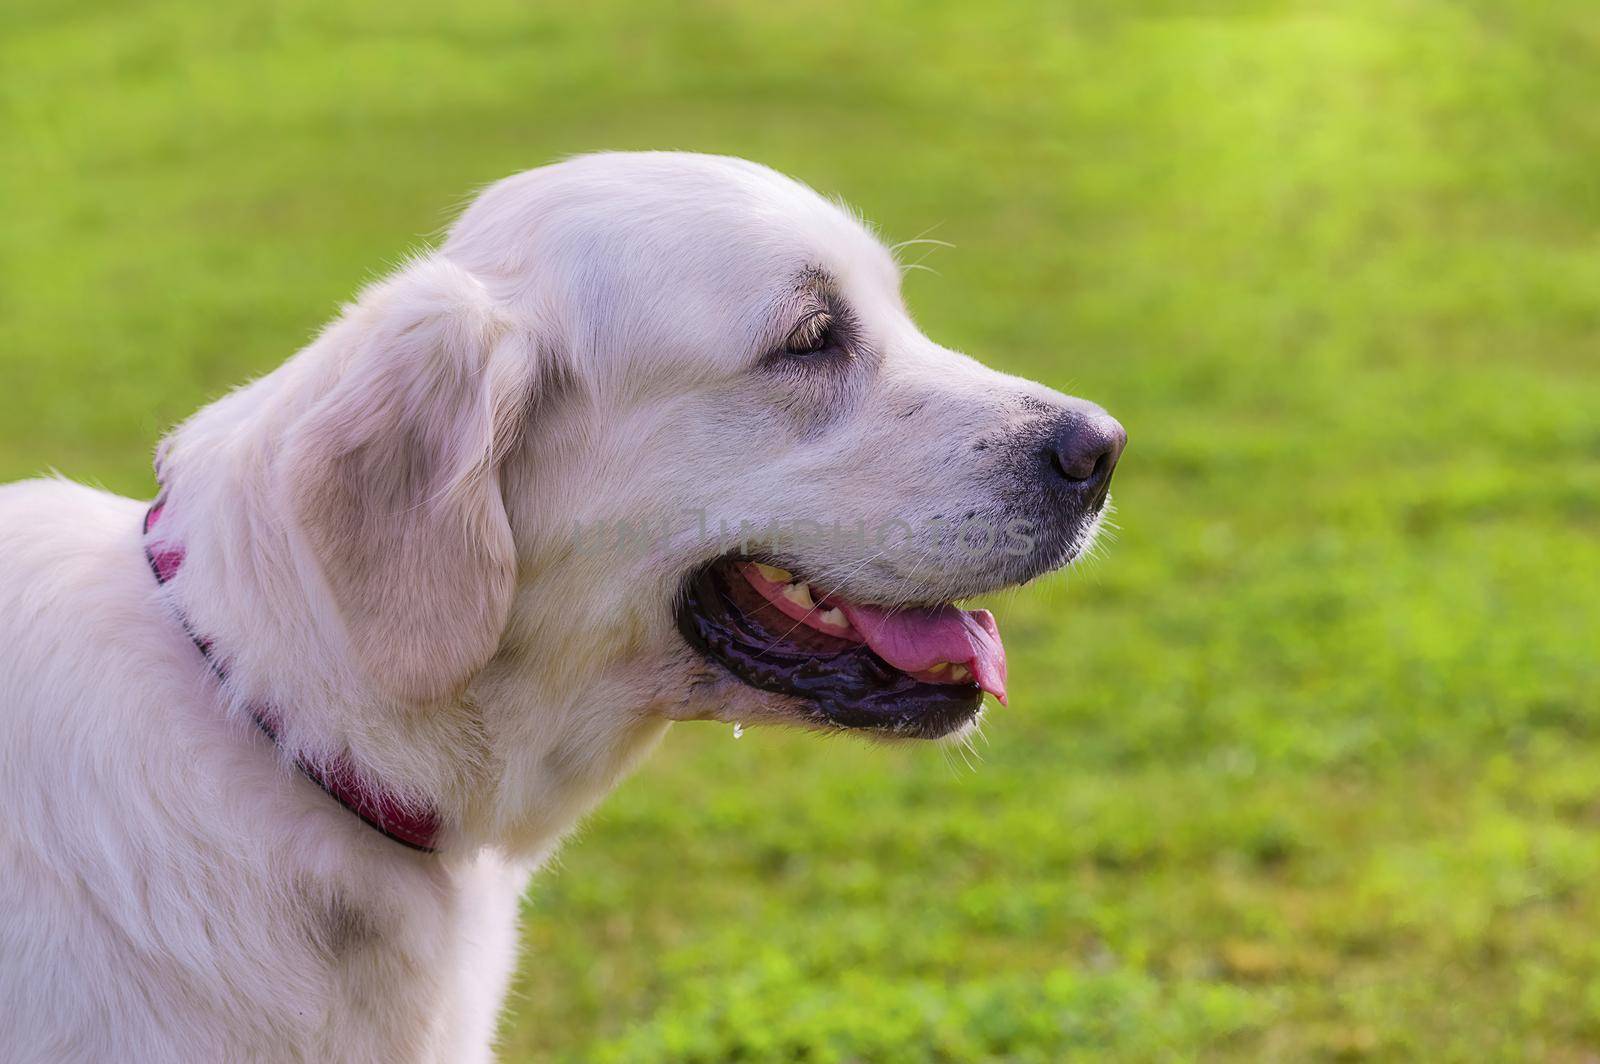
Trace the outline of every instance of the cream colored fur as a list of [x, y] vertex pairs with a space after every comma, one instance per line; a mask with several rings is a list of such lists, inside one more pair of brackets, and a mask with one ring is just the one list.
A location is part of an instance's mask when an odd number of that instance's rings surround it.
[[[469, 1061], [486, 1059], [516, 951], [516, 905], [531, 873], [676, 719], [788, 721], [786, 705], [718, 674], [681, 641], [671, 615], [686, 573], [730, 548], [738, 524], [808, 517], [894, 514], [913, 520], [951, 509], [1003, 512], [996, 452], [967, 445], [1011, 430], [1063, 397], [932, 344], [907, 317], [892, 256], [847, 212], [773, 172], [735, 159], [652, 154], [590, 156], [516, 176], [487, 190], [443, 242], [360, 295], [315, 341], [274, 372], [204, 408], [161, 443], [157, 469], [170, 501], [158, 535], [188, 551], [178, 579], [158, 589], [141, 554], [143, 504], [53, 479], [0, 488], [0, 1057], [8, 1061]], [[843, 550], [811, 559], [814, 574], [882, 604], [966, 596], [1017, 580], [1005, 561]], [[375, 781], [440, 810], [446, 830], [439, 855], [415, 853], [379, 836], [293, 770], [292, 760], [348, 757]], [[848, 299], [873, 356], [827, 379], [765, 366], [820, 272]], [[577, 551], [573, 527], [660, 513], [706, 515], [709, 536], [679, 530], [646, 547]], [[230, 678], [220, 685], [180, 627], [179, 615], [215, 643]], [[278, 750], [248, 723], [250, 706], [273, 706], [283, 726]]]

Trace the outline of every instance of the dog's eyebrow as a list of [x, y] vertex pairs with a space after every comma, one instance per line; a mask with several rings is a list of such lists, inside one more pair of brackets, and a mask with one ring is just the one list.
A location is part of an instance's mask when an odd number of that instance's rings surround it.
[[802, 288], [824, 291], [832, 293], [837, 291], [837, 282], [831, 273], [821, 266], [813, 265], [802, 269], [797, 278], [797, 285]]
[[798, 274], [795, 281], [794, 290], [781, 308], [797, 317], [812, 309], [828, 309], [840, 300], [840, 287], [835, 277], [820, 266], [807, 266]]

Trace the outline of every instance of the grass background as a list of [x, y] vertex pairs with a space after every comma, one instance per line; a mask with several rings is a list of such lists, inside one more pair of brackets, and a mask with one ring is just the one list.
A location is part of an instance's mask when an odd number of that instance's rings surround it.
[[683, 725], [603, 809], [528, 897], [526, 957], [503, 1032], [508, 1061], [1246, 1059], [1592, 1060], [1600, 1041], [1600, 149], [1600, 7], [1585, 0], [1212, 0], [718, 2], [446, 5], [348, 0], [262, 4], [7, 0], [0, 46], [0, 478], [53, 468], [136, 495], [152, 491], [147, 456], [166, 425], [297, 348], [341, 300], [443, 224], [473, 187], [583, 149], [677, 146], [761, 159], [855, 203], [893, 239], [928, 235], [954, 243], [906, 278], [909, 302], [935, 338], [1105, 403], [1133, 439], [1116, 484], [1121, 533], [1103, 561], [996, 603], [1013, 655], [1013, 708], [994, 714], [973, 766], [952, 752]]

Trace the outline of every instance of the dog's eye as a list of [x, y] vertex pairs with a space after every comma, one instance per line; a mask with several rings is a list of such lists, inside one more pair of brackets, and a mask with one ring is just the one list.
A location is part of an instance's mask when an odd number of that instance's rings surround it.
[[785, 353], [793, 355], [809, 355], [821, 352], [833, 345], [832, 322], [830, 315], [824, 312], [818, 312], [804, 319], [790, 334], [785, 342], [784, 349]]

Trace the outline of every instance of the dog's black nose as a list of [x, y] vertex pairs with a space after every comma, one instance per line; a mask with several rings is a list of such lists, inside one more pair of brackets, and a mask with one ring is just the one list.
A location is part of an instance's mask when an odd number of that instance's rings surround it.
[[1126, 431], [1118, 421], [1099, 407], [1087, 403], [1085, 408], [1067, 414], [1057, 423], [1047, 446], [1047, 456], [1053, 473], [1064, 481], [1069, 489], [1084, 496], [1092, 507], [1097, 507], [1104, 499], [1114, 469], [1126, 443]]

